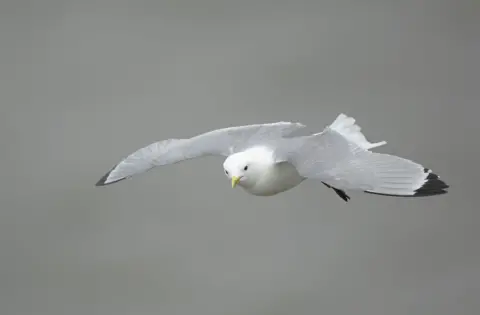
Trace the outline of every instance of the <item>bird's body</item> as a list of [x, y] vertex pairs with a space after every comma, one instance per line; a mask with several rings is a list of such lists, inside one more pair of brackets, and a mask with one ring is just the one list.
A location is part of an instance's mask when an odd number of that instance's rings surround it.
[[[295, 167], [291, 164], [287, 162], [276, 162], [274, 158], [274, 151], [268, 147], [259, 146], [253, 147], [242, 152], [237, 153], [228, 157], [225, 161], [224, 166], [225, 170], [232, 169], [229, 173], [233, 176], [237, 173], [234, 166], [238, 160], [240, 161], [245, 160], [249, 162], [250, 173], [254, 172], [253, 181], [246, 177], [242, 178], [238, 183], [244, 190], [253, 195], [260, 196], [272, 196], [291, 189], [298, 185], [306, 179], [300, 175]], [[263, 161], [260, 163], [255, 161]]]
[[301, 176], [293, 165], [287, 162], [281, 162], [272, 165], [265, 173], [255, 186], [251, 188], [246, 187], [245, 190], [250, 193], [254, 195], [261, 196], [272, 196], [277, 194], [291, 189], [297, 186], [307, 179]]
[[448, 186], [427, 168], [415, 162], [396, 156], [372, 152], [371, 149], [384, 145], [385, 141], [370, 143], [363, 134], [353, 118], [340, 114], [333, 123], [326, 127], [322, 132], [304, 136], [291, 136], [292, 132], [306, 127], [299, 123], [282, 122], [233, 127], [215, 130], [186, 139], [172, 139], [156, 142], [134, 152], [117, 164], [97, 182], [97, 186], [112, 184], [157, 166], [171, 164], [201, 156], [214, 155], [226, 157], [223, 166], [226, 176], [231, 179], [232, 187], [239, 186], [252, 195], [261, 196], [272, 196], [291, 189], [307, 179], [317, 179], [347, 202], [350, 198], [343, 190], [354, 190], [381, 195], [411, 197], [445, 194]]

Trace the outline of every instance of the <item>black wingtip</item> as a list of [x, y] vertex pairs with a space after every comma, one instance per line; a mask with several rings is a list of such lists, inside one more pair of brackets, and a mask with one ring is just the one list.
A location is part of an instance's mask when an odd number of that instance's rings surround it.
[[96, 182], [95, 186], [104, 186], [106, 185], [105, 182], [109, 174], [110, 173], [106, 173], [105, 175]]
[[424, 172], [429, 174], [428, 175], [425, 182], [420, 188], [418, 188], [415, 192], [413, 196], [420, 197], [425, 196], [429, 196], [445, 194], [448, 193], [446, 189], [450, 187], [445, 182], [440, 179], [438, 175], [433, 173], [428, 169], [424, 169]]
[[113, 184], [123, 180], [127, 178], [122, 178], [115, 181], [113, 181], [106, 183], [108, 177], [113, 170], [116, 166], [114, 167], [104, 175], [96, 182], [95, 186], [99, 187], [100, 186], [105, 186]]
[[377, 195], [397, 197], [425, 197], [439, 195], [447, 194], [448, 192], [446, 189], [450, 187], [450, 186], [440, 179], [438, 175], [434, 173], [433, 174], [429, 168], [425, 168], [423, 173], [428, 173], [425, 183], [419, 188], [414, 191], [414, 194], [408, 195], [398, 195], [390, 194], [378, 193], [371, 191], [365, 191], [365, 193], [373, 194]]

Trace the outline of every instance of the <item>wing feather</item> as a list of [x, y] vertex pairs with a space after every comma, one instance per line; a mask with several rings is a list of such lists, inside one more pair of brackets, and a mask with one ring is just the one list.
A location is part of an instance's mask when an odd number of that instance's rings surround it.
[[186, 139], [168, 139], [152, 143], [132, 153], [119, 162], [96, 183], [96, 186], [102, 186], [112, 184], [133, 176], [147, 171], [157, 166], [172, 164], [198, 157], [210, 155], [227, 156], [257, 142], [280, 138], [288, 135], [295, 131], [306, 127], [302, 124], [289, 122], [276, 122], [278, 123], [257, 124], [251, 125], [230, 127], [214, 130]]
[[[372, 152], [368, 149], [385, 144], [385, 142], [370, 143], [361, 132], [359, 128], [345, 129], [345, 122], [353, 125], [354, 119], [341, 114], [333, 124], [325, 128], [323, 132], [308, 136], [291, 139], [284, 139], [280, 141], [276, 151], [278, 161], [288, 161], [294, 165], [301, 176], [306, 178], [317, 179], [339, 189], [358, 190], [376, 194], [395, 196], [426, 196], [446, 193], [445, 189], [450, 187], [427, 168], [413, 161], [393, 155]], [[344, 132], [349, 130], [353, 132]]]

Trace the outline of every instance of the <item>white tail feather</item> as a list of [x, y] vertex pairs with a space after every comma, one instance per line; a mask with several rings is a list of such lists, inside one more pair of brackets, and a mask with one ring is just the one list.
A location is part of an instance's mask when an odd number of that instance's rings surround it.
[[329, 127], [330, 129], [334, 130], [339, 133], [347, 139], [362, 148], [367, 150], [384, 145], [388, 142], [382, 141], [374, 143], [369, 142], [361, 131], [361, 127], [355, 123], [355, 119], [346, 115], [341, 113]]

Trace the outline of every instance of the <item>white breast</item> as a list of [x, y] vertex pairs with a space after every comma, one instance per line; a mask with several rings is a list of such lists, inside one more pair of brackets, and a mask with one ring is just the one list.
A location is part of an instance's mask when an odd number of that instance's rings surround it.
[[268, 168], [254, 186], [250, 187], [244, 187], [245, 190], [251, 194], [259, 196], [271, 196], [290, 189], [300, 184], [306, 178], [300, 176], [298, 172], [294, 166], [287, 162], [284, 162], [275, 164]]

